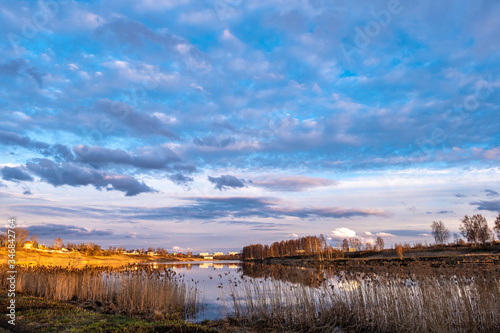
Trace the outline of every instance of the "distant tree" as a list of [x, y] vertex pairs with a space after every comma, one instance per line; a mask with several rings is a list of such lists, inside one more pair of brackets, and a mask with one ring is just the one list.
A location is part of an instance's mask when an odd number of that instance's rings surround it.
[[477, 214], [469, 218], [467, 215], [463, 218], [460, 228], [462, 235], [466, 238], [468, 242], [474, 243], [476, 245], [481, 244], [485, 244], [490, 238], [491, 232], [488, 226], [487, 221], [481, 214]]
[[373, 246], [371, 242], [366, 242], [365, 247], [365, 248], [367, 251], [371, 251], [373, 248]]
[[59, 249], [61, 249], [63, 246], [63, 242], [61, 238], [59, 237], [57, 237], [57, 238], [53, 240], [53, 242], [54, 248]]
[[496, 217], [494, 229], [495, 230], [497, 235], [497, 239], [499, 239], [500, 241], [500, 214]]
[[403, 259], [404, 249], [402, 245], [401, 244], [397, 244], [395, 249], [397, 254], [399, 258], [399, 259]]
[[3, 232], [1, 232], [0, 235], [0, 246], [8, 245], [6, 244], [7, 240], [7, 237], [5, 233]]
[[30, 238], [31, 243], [32, 241], [33, 247], [33, 248], [37, 248], [39, 244], [38, 236], [37, 234], [33, 234]]
[[342, 243], [342, 249], [344, 252], [348, 252], [349, 250], [349, 241], [346, 239], [344, 239]]
[[149, 247], [148, 250], [148, 252], [155, 252], [155, 251], [154, 247]]
[[24, 244], [28, 239], [29, 235], [29, 231], [28, 230], [23, 228], [17, 227], [18, 228], [14, 228], [15, 234], [15, 243], [16, 247], [20, 247], [24, 245]]
[[383, 238], [382, 239], [379, 235], [379, 237], [377, 237], [376, 242], [376, 249], [380, 251], [382, 251], [384, 249], [385, 245]]
[[192, 251], [187, 251], [186, 255], [189, 257], [193, 256], [192, 255]]
[[442, 245], [447, 242], [450, 236], [449, 230], [447, 229], [442, 221], [438, 221], [438, 222], [434, 221], [431, 226], [432, 230], [432, 234], [435, 240], [436, 244], [441, 245]]

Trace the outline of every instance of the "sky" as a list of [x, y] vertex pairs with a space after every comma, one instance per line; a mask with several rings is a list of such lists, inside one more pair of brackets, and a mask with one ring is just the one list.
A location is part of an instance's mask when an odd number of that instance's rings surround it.
[[359, 237], [366, 243], [381, 235], [387, 244], [399, 242], [432, 242], [430, 224], [441, 219], [452, 233], [459, 233], [460, 220], [467, 214], [483, 214], [491, 225], [500, 211], [500, 61], [500, 4], [496, 1], [429, 1], [391, 0], [354, 2], [345, 0], [231, 0], [197, 1], [192, 0], [12, 1], [0, 1], [0, 212], [6, 226], [9, 216], [49, 245], [58, 235], [65, 242], [86, 242], [130, 248], [163, 247], [171, 251], [238, 251], [245, 245], [322, 234], [334, 245], [345, 237]]

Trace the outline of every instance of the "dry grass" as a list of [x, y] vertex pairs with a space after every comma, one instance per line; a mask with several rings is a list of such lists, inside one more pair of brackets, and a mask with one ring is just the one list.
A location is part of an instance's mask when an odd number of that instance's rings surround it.
[[[153, 318], [157, 320], [167, 317], [179, 317], [183, 318], [192, 316], [197, 310], [198, 305], [197, 298], [198, 293], [195, 287], [189, 287], [181, 277], [171, 270], [167, 269], [155, 269], [151, 267], [133, 267], [119, 270], [108, 268], [86, 268], [82, 269], [36, 266], [38, 267], [17, 267], [16, 286], [16, 292], [37, 296], [56, 301], [73, 301], [91, 307], [96, 307], [108, 313], [119, 313]], [[7, 287], [6, 272], [8, 268], [4, 265], [0, 270], [0, 276], [3, 290]]]
[[334, 272], [324, 280], [321, 287], [315, 288], [299, 284], [293, 285], [282, 281], [270, 280], [253, 281], [249, 280], [241, 281], [237, 287], [231, 286], [231, 294], [235, 307], [235, 318], [240, 324], [268, 331], [325, 332], [343, 331], [350, 332], [500, 332], [500, 277], [498, 267], [488, 268], [479, 272], [448, 269], [444, 270], [430, 270], [425, 267], [421, 270], [403, 271], [390, 268], [386, 270], [382, 268], [378, 274], [360, 271], [336, 273], [335, 280], [333, 276]]
[[[165, 256], [155, 256], [116, 254], [109, 256], [100, 255], [92, 256], [77, 252], [62, 253], [52, 252], [47, 252], [17, 248], [16, 251], [16, 265], [21, 266], [35, 265], [52, 266], [70, 266], [74, 268], [82, 268], [86, 266], [108, 266], [119, 267], [128, 264], [133, 264], [139, 262], [152, 262], [160, 260], [177, 261], [186, 261], [197, 260], [194, 258], [174, 257], [169, 255]], [[9, 259], [7, 249], [3, 247], [0, 250], [0, 264], [6, 264]]]

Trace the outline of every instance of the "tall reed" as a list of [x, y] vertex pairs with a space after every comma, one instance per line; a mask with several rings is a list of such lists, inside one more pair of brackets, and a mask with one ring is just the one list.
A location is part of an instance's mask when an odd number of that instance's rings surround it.
[[[154, 316], [165, 316], [178, 315], [184, 317], [192, 317], [198, 308], [198, 292], [195, 286], [188, 286], [186, 282], [172, 271], [167, 269], [154, 269], [150, 266], [138, 268], [134, 267], [120, 270], [105, 268], [93, 268], [75, 269], [69, 268], [37, 266], [33, 267], [17, 267], [16, 286], [16, 291], [46, 298], [51, 300], [89, 302], [99, 307], [104, 307], [113, 311], [133, 315]], [[0, 268], [2, 287], [6, 288], [6, 266]]]
[[362, 332], [500, 332], [500, 276], [487, 274], [460, 275], [446, 274], [415, 274], [391, 275], [387, 274], [377, 275], [362, 272], [357, 274], [346, 273], [326, 278], [320, 287], [316, 288], [305, 285], [288, 283], [275, 280], [244, 280], [236, 287], [231, 284], [230, 291], [234, 304], [235, 312], [234, 317], [247, 325], [257, 325], [261, 329], [272, 331], [323, 332], [345, 331]]

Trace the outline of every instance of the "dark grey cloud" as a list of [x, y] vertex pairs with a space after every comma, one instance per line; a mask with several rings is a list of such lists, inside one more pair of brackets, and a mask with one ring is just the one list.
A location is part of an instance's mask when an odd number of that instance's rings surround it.
[[155, 192], [155, 190], [147, 186], [144, 182], [140, 182], [131, 176], [103, 172], [85, 167], [79, 166], [73, 163], [58, 164], [48, 159], [38, 159], [33, 162], [26, 163], [26, 167], [32, 172], [41, 178], [42, 180], [55, 186], [67, 185], [76, 187], [88, 185], [93, 185], [96, 189], [116, 190], [124, 192], [126, 196], [134, 196], [141, 193]]
[[467, 196], [463, 194], [458, 193], [454, 195], [456, 196], [454, 197], [462, 198], [467, 197]]
[[498, 197], [499, 195], [499, 193], [495, 191], [490, 189], [486, 189], [485, 191], [487, 196], [490, 197]]
[[114, 235], [111, 230], [102, 230], [92, 229], [92, 230], [72, 225], [46, 224], [43, 225], [36, 225], [27, 227], [30, 234], [36, 234], [41, 237], [47, 236], [60, 237], [64, 240], [64, 236], [71, 237], [94, 237]]
[[0, 63], [0, 75], [2, 75], [14, 77], [18, 76], [27, 77], [31, 77], [38, 85], [41, 88], [43, 84], [43, 76], [46, 74], [42, 74], [35, 66], [30, 66], [28, 61], [24, 59], [18, 58], [4, 63]]
[[33, 140], [26, 136], [22, 137], [16, 133], [0, 130], [0, 143], [7, 145], [15, 145], [20, 146], [31, 149], [35, 148], [38, 149], [47, 149], [51, 146], [49, 144]]
[[298, 192], [307, 190], [312, 188], [326, 186], [335, 184], [338, 182], [328, 179], [315, 177], [299, 176], [274, 176], [270, 177], [264, 177], [257, 179], [252, 180], [252, 185], [255, 186], [265, 188], [272, 191], [281, 191]]
[[132, 154], [126, 151], [119, 149], [109, 149], [96, 146], [91, 147], [80, 145], [73, 148], [73, 150], [76, 156], [76, 161], [95, 165], [118, 164], [133, 166], [138, 168], [153, 169], [167, 169], [173, 163], [182, 161], [171, 149], [164, 147], [150, 147], [138, 149], [136, 154]]
[[43, 205], [11, 205], [10, 207], [16, 211], [22, 213], [26, 213], [32, 214], [37, 216], [58, 217], [74, 218], [76, 217], [81, 218], [85, 218], [103, 220], [103, 219], [116, 221], [115, 216], [112, 209], [102, 209], [93, 207], [85, 206], [78, 206], [66, 207]]
[[33, 181], [34, 179], [30, 175], [23, 171], [23, 168], [19, 167], [10, 167], [6, 166], [1, 169], [2, 177], [4, 180], [13, 181]]
[[430, 233], [430, 230], [387, 230], [383, 232], [386, 232], [392, 234], [396, 236], [407, 237], [422, 237], [422, 235], [425, 235]]
[[99, 112], [111, 117], [109, 128], [118, 128], [120, 125], [128, 131], [137, 132], [143, 135], [157, 135], [178, 140], [178, 136], [172, 132], [170, 128], [159, 119], [153, 115], [137, 111], [126, 103], [108, 100], [104, 100], [99, 100], [95, 105], [95, 111]]
[[203, 146], [214, 147], [223, 148], [236, 143], [236, 142], [235, 138], [231, 137], [229, 137], [221, 139], [217, 139], [213, 137], [207, 137], [203, 138], [195, 138], [193, 141], [194, 144], [198, 146]]
[[53, 145], [43, 142], [32, 139], [26, 135], [22, 137], [16, 133], [12, 132], [4, 131], [0, 130], [0, 143], [7, 145], [20, 146], [34, 151], [40, 153], [45, 156], [50, 156], [59, 161], [69, 161], [73, 160], [74, 156], [70, 149], [66, 146], [58, 143]]
[[168, 180], [169, 179], [173, 182], [178, 185], [184, 185], [188, 183], [193, 181], [193, 178], [191, 177], [186, 176], [180, 173], [178, 173], [167, 176]]
[[483, 210], [492, 211], [500, 213], [500, 200], [492, 200], [488, 201], [483, 200], [476, 202], [471, 202], [470, 205], [478, 206], [477, 207], [478, 210]]
[[436, 214], [440, 215], [449, 214], [454, 214], [454, 211], [442, 210], [443, 211], [431, 212], [426, 212], [426, 214]]
[[214, 177], [208, 176], [208, 180], [213, 184], [214, 184], [216, 189], [222, 190], [226, 190], [228, 188], [240, 188], [245, 187], [245, 180], [236, 178], [235, 176], [229, 175], [223, 175], [219, 177]]
[[190, 198], [191, 204], [172, 207], [163, 207], [151, 208], [146, 210], [141, 208], [133, 208], [122, 210], [122, 213], [134, 219], [159, 220], [189, 220], [193, 219], [210, 220], [221, 218], [274, 218], [279, 219], [287, 217], [294, 217], [311, 220], [322, 218], [347, 218], [359, 216], [374, 216], [387, 217], [392, 214], [378, 209], [347, 209], [339, 207], [324, 207], [302, 208], [290, 207], [285, 203], [275, 198], [233, 197], [224, 198], [206, 197], [201, 198]]
[[27, 195], [32, 195], [32, 194], [31, 190], [28, 189], [22, 192], [24, 193], [22, 194]]

